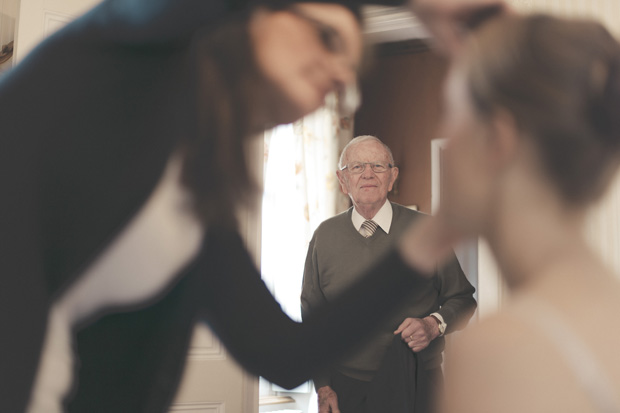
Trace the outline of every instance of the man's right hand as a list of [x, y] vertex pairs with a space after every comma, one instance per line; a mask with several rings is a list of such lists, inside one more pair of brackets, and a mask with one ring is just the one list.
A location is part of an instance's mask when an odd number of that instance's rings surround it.
[[318, 403], [319, 413], [340, 413], [338, 406], [338, 400], [337, 395], [333, 389], [329, 386], [323, 386], [317, 390], [318, 399]]

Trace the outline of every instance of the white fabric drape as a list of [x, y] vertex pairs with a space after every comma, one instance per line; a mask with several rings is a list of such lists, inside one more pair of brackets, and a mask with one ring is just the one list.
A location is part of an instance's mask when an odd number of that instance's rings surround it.
[[332, 109], [325, 107], [293, 124], [280, 126], [265, 134], [265, 164], [262, 233], [262, 268], [263, 278], [286, 313], [296, 320], [300, 320], [300, 295], [304, 264], [309, 241], [316, 227], [323, 221], [348, 207], [348, 201], [339, 191], [336, 171], [340, 150], [352, 136], [351, 120], [341, 117]]

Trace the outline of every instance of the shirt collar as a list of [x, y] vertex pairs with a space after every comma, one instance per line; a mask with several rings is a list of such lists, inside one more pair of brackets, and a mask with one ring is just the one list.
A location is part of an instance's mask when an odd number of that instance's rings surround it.
[[[381, 208], [372, 219], [372, 220], [388, 234], [391, 227], [393, 212], [391, 204], [387, 199]], [[358, 213], [354, 206], [353, 208], [351, 219], [356, 230], [359, 231], [363, 223], [366, 219]]]

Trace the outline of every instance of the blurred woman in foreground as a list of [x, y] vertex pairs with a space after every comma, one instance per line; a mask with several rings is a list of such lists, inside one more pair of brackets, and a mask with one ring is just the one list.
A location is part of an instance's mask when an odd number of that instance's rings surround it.
[[[13, 412], [167, 412], [180, 380], [194, 324], [206, 321], [238, 361], [251, 372], [287, 387], [294, 387], [368, 335], [410, 289], [429, 281], [415, 268], [428, 269], [412, 247], [405, 264], [396, 250], [343, 298], [300, 325], [286, 317], [261, 280], [235, 228], [235, 211], [253, 188], [243, 154], [246, 140], [270, 126], [292, 121], [320, 107], [329, 92], [341, 92], [355, 82], [362, 52], [359, 1], [329, 3], [227, 0], [107, 0], [45, 40], [0, 81], [0, 123], [2, 127], [0, 158], [0, 186], [6, 195], [0, 205], [0, 398], [3, 410]], [[437, 12], [460, 28], [462, 15], [495, 4], [500, 0], [466, 0]], [[421, 10], [433, 10], [432, 1], [420, 0]]]
[[442, 136], [449, 137], [442, 204], [443, 219], [461, 234], [484, 236], [489, 242], [504, 277], [514, 296], [501, 312], [465, 332], [448, 361], [445, 412], [620, 412], [620, 330], [616, 315], [620, 313], [620, 286], [615, 276], [587, 245], [582, 228], [588, 207], [603, 195], [615, 174], [620, 158], [620, 46], [601, 24], [536, 15], [528, 17], [503, 16], [486, 24], [471, 37], [461, 56], [453, 63], [446, 89], [446, 111]]

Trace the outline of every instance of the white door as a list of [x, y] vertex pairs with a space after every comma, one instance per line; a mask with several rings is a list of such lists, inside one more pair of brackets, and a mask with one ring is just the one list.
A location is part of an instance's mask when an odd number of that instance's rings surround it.
[[17, 24], [17, 31], [15, 43], [15, 53], [14, 57], [16, 62], [22, 60], [44, 37], [48, 36], [66, 24], [92, 7], [100, 1], [96, 0], [21, 0], [19, 8], [19, 16]]
[[[258, 413], [258, 381], [246, 373], [228, 356], [226, 351], [207, 327], [196, 328], [188, 358], [186, 371], [177, 397], [170, 412], [191, 413]], [[38, 42], [97, 4], [99, 0], [21, 0], [18, 17], [14, 59], [16, 63], [23, 59]], [[243, 212], [241, 226], [249, 248], [255, 257], [260, 257], [260, 212]], [[255, 167], [258, 177], [262, 177], [262, 161], [263, 157], [262, 140], [256, 140], [249, 158], [256, 159]]]

